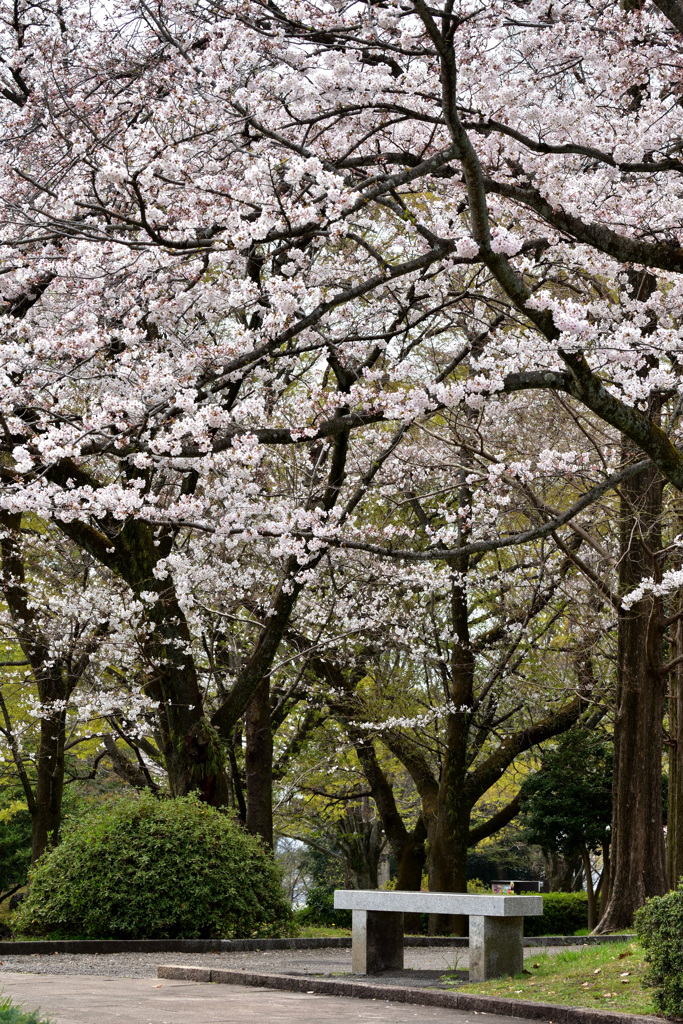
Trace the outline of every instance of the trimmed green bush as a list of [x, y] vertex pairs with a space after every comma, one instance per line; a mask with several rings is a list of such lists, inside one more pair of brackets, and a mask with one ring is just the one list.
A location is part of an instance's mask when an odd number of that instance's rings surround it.
[[40, 861], [31, 876], [29, 895], [17, 913], [16, 926], [22, 934], [59, 938], [168, 938], [223, 937], [282, 934], [292, 929], [292, 910], [282, 886], [279, 868], [257, 839], [247, 834], [231, 816], [200, 803], [194, 796], [164, 801], [147, 794], [125, 797], [104, 806], [64, 830], [63, 842]]
[[586, 928], [588, 917], [588, 901], [586, 891], [569, 893], [557, 892], [543, 894], [543, 915], [534, 917], [529, 916], [524, 918], [524, 935], [530, 937], [548, 935], [574, 935], [578, 929]]
[[645, 959], [648, 966], [643, 983], [654, 989], [653, 1000], [657, 1010], [668, 1017], [683, 1017], [683, 882], [682, 878], [678, 888], [660, 897], [651, 897], [635, 916], [635, 924], [639, 940], [646, 952]]

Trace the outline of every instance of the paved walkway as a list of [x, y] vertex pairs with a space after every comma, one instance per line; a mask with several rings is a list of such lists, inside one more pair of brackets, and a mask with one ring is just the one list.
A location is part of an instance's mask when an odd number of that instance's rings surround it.
[[[13, 972], [60, 975], [67, 974], [116, 976], [134, 978], [155, 978], [157, 965], [166, 964], [249, 970], [270, 973], [292, 973], [310, 975], [337, 976], [351, 972], [351, 949], [327, 948], [311, 950], [273, 950], [263, 951], [186, 954], [178, 953], [61, 954], [3, 955], [0, 961], [0, 982], [5, 972]], [[469, 957], [468, 948], [438, 947], [406, 947], [405, 952], [405, 965], [408, 970], [444, 973], [457, 969], [467, 969]], [[546, 952], [551, 954], [581, 946], [539, 948], [529, 947], [524, 950], [525, 957], [533, 957]]]
[[[33, 975], [5, 972], [1, 980], [2, 992], [29, 1009], [39, 1008], [52, 1024], [292, 1024], [297, 1021], [306, 1021], [310, 1024], [454, 1024], [474, 1024], [480, 1017], [468, 1013], [438, 1008], [392, 1003], [378, 1000], [336, 997], [227, 986], [219, 986], [164, 980], [83, 975]], [[496, 1024], [521, 1024], [518, 1018], [496, 1016]]]

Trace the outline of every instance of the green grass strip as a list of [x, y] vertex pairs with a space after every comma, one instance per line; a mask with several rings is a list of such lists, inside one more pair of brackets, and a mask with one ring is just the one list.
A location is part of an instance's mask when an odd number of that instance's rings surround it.
[[635, 940], [631, 943], [609, 944], [585, 947], [579, 950], [563, 949], [554, 954], [546, 953], [525, 957], [523, 973], [514, 976], [481, 983], [460, 983], [446, 975], [443, 980], [450, 986], [460, 988], [465, 993], [476, 993], [512, 999], [539, 1001], [579, 1007], [599, 1008], [639, 1014], [655, 1014], [651, 990], [643, 987], [642, 981], [645, 971], [644, 952]]

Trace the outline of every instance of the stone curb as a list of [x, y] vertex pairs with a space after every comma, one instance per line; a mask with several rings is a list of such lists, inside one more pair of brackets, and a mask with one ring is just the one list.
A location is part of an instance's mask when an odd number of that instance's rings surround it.
[[450, 991], [444, 991], [292, 975], [259, 973], [242, 970], [214, 969], [168, 965], [164, 965], [157, 968], [157, 977], [161, 979], [237, 985], [346, 997], [374, 999], [447, 1008], [468, 1012], [483, 1013], [544, 1021], [550, 1024], [662, 1024], [661, 1019], [653, 1016], [629, 1014], [528, 1001], [516, 1000]]
[[[320, 949], [327, 948], [351, 949], [351, 936], [334, 937], [271, 939], [240, 939], [224, 940], [202, 939], [112, 940], [54, 940], [0, 941], [0, 956], [65, 953], [74, 954], [100, 954], [141, 952], [145, 953], [166, 952], [190, 953]], [[608, 935], [604, 936], [553, 936], [531, 937], [523, 939], [524, 946], [542, 947], [549, 946], [576, 945], [629, 941], [633, 936]], [[408, 936], [404, 938], [404, 947], [468, 947], [468, 939], [460, 937], [426, 936]]]
[[331, 947], [351, 948], [351, 937], [316, 938], [264, 939], [173, 939], [117, 940], [36, 940], [0, 941], [0, 955], [20, 955], [66, 953], [73, 954], [106, 954], [140, 952], [144, 953], [165, 952], [193, 953], [298, 949], [315, 949]]

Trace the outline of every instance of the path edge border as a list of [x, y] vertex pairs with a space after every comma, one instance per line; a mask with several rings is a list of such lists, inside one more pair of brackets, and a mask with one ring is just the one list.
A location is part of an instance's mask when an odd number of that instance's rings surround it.
[[[141, 952], [145, 953], [164, 952], [188, 953], [265, 951], [269, 950], [338, 948], [351, 949], [351, 936], [331, 936], [327, 937], [260, 939], [151, 939], [130, 940], [126, 939], [32, 940], [18, 940], [0, 941], [0, 956], [65, 953], [74, 954], [100, 954]], [[596, 944], [606, 942], [622, 942], [632, 940], [633, 935], [609, 935], [605, 936], [545, 936], [524, 938], [524, 945], [533, 947]], [[460, 937], [426, 936], [405, 936], [404, 947], [424, 947], [439, 946], [468, 948], [468, 939]]]
[[159, 979], [236, 985], [326, 995], [370, 999], [439, 1007], [474, 1013], [483, 1013], [544, 1021], [550, 1024], [663, 1024], [658, 1017], [526, 1001], [448, 991], [292, 975], [274, 974], [219, 968], [189, 967], [180, 965], [160, 965], [156, 971]]

